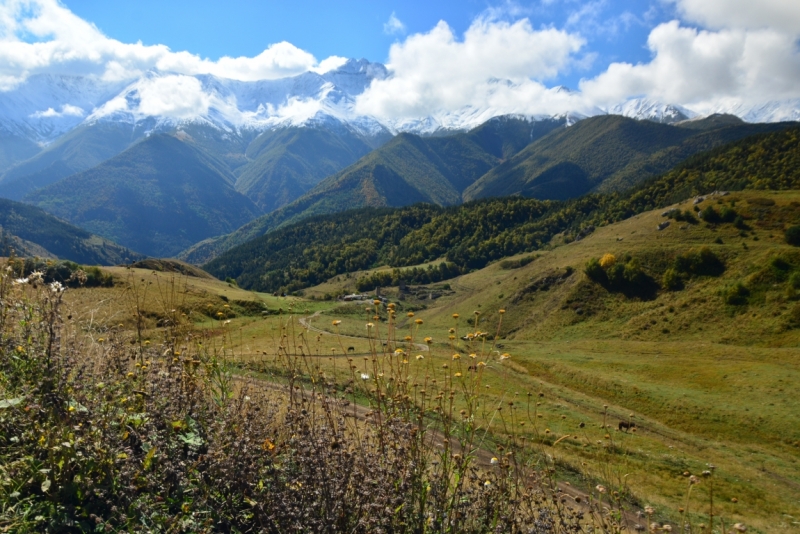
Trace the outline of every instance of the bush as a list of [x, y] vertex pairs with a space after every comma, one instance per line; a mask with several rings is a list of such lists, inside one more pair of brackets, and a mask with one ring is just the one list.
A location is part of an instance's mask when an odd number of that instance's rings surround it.
[[88, 287], [113, 287], [113, 277], [96, 266], [84, 267], [71, 261], [49, 260], [38, 258], [15, 258], [9, 260], [9, 265], [18, 277], [28, 277], [35, 272], [41, 273], [43, 282], [48, 284], [54, 282], [58, 282], [66, 286], [73, 287], [83, 286]]
[[733, 209], [727, 206], [723, 206], [719, 212], [719, 216], [722, 222], [730, 223], [735, 221], [738, 216], [737, 212]]
[[722, 260], [708, 247], [704, 246], [698, 251], [688, 252], [675, 258], [674, 269], [679, 273], [691, 276], [719, 276], [725, 271], [725, 266]]
[[499, 262], [500, 269], [507, 270], [520, 268], [529, 264], [535, 260], [537, 257], [532, 255], [521, 258], [513, 260], [503, 260]]
[[744, 286], [741, 282], [737, 282], [736, 284], [726, 289], [724, 293], [724, 300], [726, 304], [738, 306], [744, 305], [748, 303], [748, 297], [750, 296], [750, 292], [748, 288]]
[[678, 291], [684, 288], [684, 284], [683, 279], [680, 274], [677, 270], [673, 268], [668, 268], [665, 272], [662, 278], [662, 287], [669, 291]]
[[625, 254], [624, 263], [620, 262], [611, 254], [606, 254], [599, 260], [595, 258], [589, 260], [585, 268], [585, 272], [590, 279], [603, 286], [608, 290], [620, 292], [629, 297], [637, 297], [645, 299], [653, 298], [658, 288], [658, 284], [642, 268], [638, 259]]
[[722, 219], [719, 213], [711, 206], [708, 206], [699, 213], [701, 219], [706, 222], [710, 224], [714, 224], [722, 222]]
[[608, 253], [603, 255], [599, 262], [600, 266], [604, 269], [608, 269], [613, 266], [616, 262], [616, 257], [612, 254]]
[[601, 265], [599, 260], [596, 258], [591, 258], [587, 263], [585, 268], [585, 272], [588, 278], [602, 285], [606, 285], [608, 282], [608, 278], [606, 272]]
[[796, 289], [800, 289], [800, 271], [795, 271], [797, 272], [792, 273], [789, 278], [789, 284], [792, 288]]
[[678, 222], [687, 222], [691, 224], [696, 224], [699, 222], [693, 213], [689, 210], [682, 211], [678, 209], [674, 209], [667, 213], [667, 217], [673, 219]]
[[793, 246], [800, 246], [800, 225], [796, 225], [788, 228], [785, 232], [785, 241], [789, 244]]

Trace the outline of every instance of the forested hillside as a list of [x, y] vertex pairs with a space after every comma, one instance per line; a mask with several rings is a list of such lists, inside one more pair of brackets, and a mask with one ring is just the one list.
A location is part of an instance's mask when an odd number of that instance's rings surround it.
[[229, 232], [257, 216], [259, 210], [250, 200], [234, 190], [233, 181], [224, 164], [200, 150], [171, 136], [154, 135], [98, 166], [65, 179], [28, 195], [27, 201], [88, 230], [152, 256], [170, 256], [204, 238]]
[[[564, 126], [564, 119], [531, 120], [507, 116], [492, 119], [467, 133], [436, 137], [422, 137], [411, 134], [401, 134], [348, 167], [322, 181], [304, 195], [284, 207], [262, 216], [230, 234], [198, 243], [181, 254], [180, 258], [193, 263], [204, 263], [223, 252], [277, 228], [316, 215], [328, 214], [360, 207], [403, 206], [424, 202], [447, 206], [461, 203], [463, 190], [485, 173], [532, 142]], [[243, 171], [236, 186], [244, 192], [249, 171]], [[248, 167], [256, 168], [259, 163], [253, 162]]]
[[464, 200], [516, 194], [534, 198], [564, 200], [577, 197], [594, 190], [610, 192], [622, 190], [648, 178], [668, 171], [687, 157], [748, 136], [787, 128], [788, 124], [747, 124], [740, 121], [692, 121], [685, 127], [635, 120], [620, 116], [606, 115], [586, 119], [570, 127], [534, 142], [504, 163], [493, 169], [464, 191]]
[[[6, 256], [12, 253], [19, 255], [49, 255], [87, 265], [112, 265], [130, 262], [142, 258], [140, 254], [82, 229], [71, 225], [47, 213], [39, 208], [10, 200], [0, 199], [0, 238], [2, 245], [0, 256]], [[25, 242], [16, 242], [15, 237]]]
[[231, 250], [206, 265], [207, 270], [219, 278], [234, 277], [244, 287], [269, 291], [298, 289], [309, 286], [335, 275], [382, 265], [405, 266], [441, 259], [451, 262], [461, 270], [476, 269], [502, 257], [538, 249], [548, 244], [554, 235], [564, 233], [567, 242], [591, 226], [606, 225], [652, 209], [669, 205], [679, 200], [720, 189], [800, 189], [800, 128], [795, 128], [752, 137], [692, 158], [672, 171], [621, 194], [595, 194], [568, 201], [545, 201], [515, 197], [483, 200], [445, 209], [424, 205], [397, 209], [364, 210], [310, 219], [268, 234]]
[[140, 124], [135, 127], [128, 124], [116, 124], [98, 123], [73, 130], [31, 158], [11, 168], [0, 177], [0, 196], [16, 200], [20, 200], [27, 194], [37, 189], [45, 187], [73, 174], [87, 170], [120, 153], [141, 137], [148, 125]]
[[279, 208], [298, 198], [326, 177], [351, 164], [373, 149], [366, 142], [351, 132], [344, 130], [334, 132], [320, 128], [292, 128], [263, 132], [247, 148], [245, 155], [248, 161], [237, 173], [236, 189], [249, 198], [266, 213]]

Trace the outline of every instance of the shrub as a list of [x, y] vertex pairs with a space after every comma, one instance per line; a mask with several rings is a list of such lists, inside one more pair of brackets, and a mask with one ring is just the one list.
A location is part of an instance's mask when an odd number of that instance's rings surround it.
[[723, 223], [724, 222], [729, 223], [734, 222], [737, 217], [739, 217], [735, 210], [727, 206], [724, 206], [720, 209], [719, 216]]
[[668, 268], [665, 272], [662, 278], [662, 287], [667, 290], [672, 291], [678, 291], [684, 288], [684, 284], [683, 279], [679, 273], [675, 268]]
[[682, 211], [678, 209], [673, 209], [668, 212], [666, 216], [671, 219], [673, 219], [678, 222], [687, 222], [691, 224], [696, 224], [699, 222], [693, 213], [689, 210]]
[[587, 263], [585, 268], [585, 272], [590, 279], [602, 285], [606, 285], [608, 282], [608, 278], [606, 272], [601, 265], [600, 261], [596, 258], [591, 258]]
[[82, 285], [86, 287], [113, 287], [113, 277], [96, 266], [84, 267], [71, 261], [49, 260], [38, 258], [14, 258], [9, 260], [9, 265], [15, 274], [21, 277], [27, 277], [36, 272], [42, 273], [42, 282], [47, 283], [57, 282], [70, 287], [77, 287]]
[[620, 262], [611, 254], [606, 254], [599, 260], [594, 258], [588, 261], [584, 271], [590, 279], [602, 285], [608, 290], [621, 292], [629, 297], [637, 297], [648, 299], [654, 297], [659, 285], [643, 270], [638, 259], [625, 254], [624, 263]]
[[532, 255], [521, 258], [513, 260], [503, 260], [499, 262], [500, 269], [507, 270], [520, 268], [529, 264], [535, 260], [537, 257]]
[[612, 254], [608, 253], [603, 255], [599, 261], [600, 266], [604, 269], [608, 269], [613, 266], [616, 262], [616, 257]]
[[722, 219], [719, 213], [712, 206], [708, 206], [702, 210], [699, 215], [702, 220], [710, 224], [714, 224], [722, 222]]
[[688, 252], [676, 258], [674, 265], [675, 270], [682, 274], [693, 276], [719, 276], [725, 271], [725, 266], [722, 260], [708, 247], [704, 246], [698, 251]]
[[791, 274], [789, 278], [789, 284], [792, 288], [796, 289], [800, 289], [800, 271], [796, 271]]
[[741, 282], [738, 282], [726, 289], [723, 296], [726, 304], [738, 306], [744, 305], [748, 303], [748, 297], [750, 296], [750, 292], [748, 288], [744, 286]]
[[800, 246], [800, 225], [795, 225], [788, 228], [785, 232], [785, 241], [789, 244], [793, 246]]

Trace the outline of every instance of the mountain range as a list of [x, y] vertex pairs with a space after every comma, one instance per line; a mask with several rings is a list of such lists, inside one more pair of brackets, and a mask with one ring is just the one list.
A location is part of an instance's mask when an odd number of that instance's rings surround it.
[[199, 264], [244, 241], [308, 217], [361, 207], [402, 206], [422, 202], [448, 206], [483, 197], [514, 195], [561, 200], [593, 192], [620, 191], [650, 177], [667, 171], [685, 158], [746, 136], [787, 127], [779, 120], [800, 118], [800, 101], [773, 102], [730, 109], [736, 114], [701, 116], [684, 106], [643, 99], [630, 100], [605, 109], [594, 108], [541, 116], [497, 115], [497, 110], [472, 107], [415, 118], [383, 119], [359, 112], [358, 97], [374, 82], [392, 76], [384, 65], [351, 59], [336, 69], [279, 79], [245, 82], [204, 75], [191, 76], [151, 71], [134, 80], [111, 82], [85, 76], [36, 75], [0, 95], [0, 196], [33, 204], [68, 222], [148, 256], [176, 256]]
[[669, 125], [612, 115], [602, 115], [585, 119], [567, 128], [566, 119], [530, 122], [526, 119], [505, 117], [493, 119], [469, 132], [439, 137], [423, 137], [405, 132], [338, 173], [330, 176], [293, 202], [251, 221], [231, 234], [203, 240], [180, 254], [180, 258], [193, 263], [205, 263], [224, 251], [278, 228], [317, 215], [328, 214], [359, 207], [395, 207], [424, 202], [447, 206], [481, 198], [517, 195], [547, 200], [564, 200], [595, 191], [604, 192], [622, 191], [653, 176], [666, 172], [688, 157], [751, 135], [785, 129], [797, 123], [748, 124], [733, 116], [715, 116]]

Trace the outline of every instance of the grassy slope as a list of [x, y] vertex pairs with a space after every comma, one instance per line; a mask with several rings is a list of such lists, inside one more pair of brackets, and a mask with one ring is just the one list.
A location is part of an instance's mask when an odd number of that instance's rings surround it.
[[[414, 380], [442, 377], [444, 363], [457, 367], [450, 354], [476, 352], [488, 361], [480, 403], [491, 411], [512, 399], [522, 415], [527, 409], [526, 392], [534, 394], [537, 426], [511, 427], [509, 418], [498, 412], [490, 428], [496, 433], [525, 439], [558, 462], [560, 479], [589, 490], [599, 483], [630, 494], [640, 507], [653, 503], [658, 520], [677, 519], [676, 509], [684, 504], [688, 482], [683, 472], [697, 474], [715, 464], [715, 514], [730, 524], [743, 520], [753, 531], [768, 532], [798, 513], [800, 400], [793, 385], [800, 377], [800, 330], [788, 328], [794, 301], [787, 300], [785, 288], [763, 283], [763, 268], [777, 255], [788, 257], [800, 268], [800, 252], [782, 242], [782, 228], [800, 222], [800, 191], [750, 191], [707, 199], [701, 206], [734, 203], [752, 229], [744, 236], [730, 224], [683, 226], [675, 223], [663, 231], [656, 230], [663, 208], [600, 229], [581, 241], [539, 252], [536, 261], [517, 269], [502, 269], [499, 262], [449, 282], [453, 291], [434, 301], [389, 295], [399, 303], [400, 337], [412, 332], [416, 340], [432, 335], [435, 343], [422, 361], [410, 358]], [[386, 323], [374, 320], [361, 303], [349, 305], [251, 294], [218, 281], [189, 278], [189, 287], [170, 297], [170, 276], [149, 270], [130, 271], [118, 268], [119, 277], [139, 281], [148, 289], [151, 328], [168, 309], [186, 310], [209, 344], [224, 345], [236, 362], [258, 360], [275, 351], [284, 334], [300, 338], [311, 354], [342, 354], [351, 345], [359, 356], [369, 348], [363, 324], [373, 320], [385, 334]], [[666, 265], [662, 258], [707, 245], [726, 260], [727, 269], [720, 278], [693, 278], [681, 292], [661, 292], [652, 300], [629, 299], [590, 283], [581, 270], [587, 259], [608, 253], [633, 255], [654, 272]], [[483, 346], [448, 348], [447, 329], [457, 324], [459, 336], [471, 330], [472, 310], [481, 310], [479, 329], [495, 332], [501, 306], [504, 310], [501, 342], [512, 358], [502, 363]], [[70, 297], [77, 309], [104, 308], [95, 314], [116, 325], [120, 316], [130, 329], [122, 287], [71, 292]], [[248, 298], [262, 300], [268, 309], [307, 315], [321, 311], [311, 324], [331, 334], [308, 332], [291, 316], [248, 314], [240, 302]], [[739, 281], [753, 288], [751, 303], [743, 307], [725, 305], [719, 292]], [[698, 522], [707, 522], [709, 483], [705, 480], [694, 489], [689, 510]], [[341, 276], [322, 285], [325, 293], [349, 289], [356, 279]], [[542, 280], [571, 266], [574, 274], [543, 290]], [[633, 414], [639, 432], [626, 434], [614, 428]], [[424, 323], [415, 331], [405, 313], [412, 308]], [[321, 357], [313, 362], [330, 373], [336, 361]], [[232, 323], [208, 318], [220, 313]], [[679, 207], [690, 210], [694, 205], [687, 201]], [[614, 430], [599, 429], [604, 420]], [[455, 324], [451, 314], [462, 315]]]
[[[735, 203], [752, 228], [745, 237], [729, 223], [715, 226], [673, 224], [663, 232], [656, 229], [663, 210], [655, 210], [600, 229], [584, 240], [538, 253], [538, 258], [524, 268], [505, 270], [497, 263], [449, 282], [455, 293], [432, 301], [405, 296], [400, 305], [416, 309], [425, 324], [416, 336], [430, 335], [442, 342], [457, 311], [459, 333], [470, 331], [474, 310], [481, 310], [481, 326], [494, 334], [501, 308], [506, 310], [500, 331], [504, 350], [513, 356], [504, 368], [495, 365], [490, 385], [499, 392], [544, 391], [543, 423], [555, 436], [578, 435], [544, 451], [599, 479], [627, 485], [642, 503], [682, 505], [686, 488], [685, 470], [697, 474], [709, 463], [717, 465], [716, 510], [730, 523], [741, 520], [767, 531], [783, 520], [780, 515], [800, 513], [796, 497], [800, 483], [800, 397], [794, 385], [800, 377], [800, 329], [795, 329], [797, 303], [787, 297], [787, 282], [764, 282], [765, 269], [775, 257], [789, 258], [800, 269], [800, 251], [783, 243], [783, 227], [800, 222], [800, 191], [736, 193], [707, 200], [700, 206]], [[693, 278], [681, 292], [661, 292], [652, 300], [631, 299], [608, 291], [588, 280], [582, 269], [588, 259], [608, 253], [634, 255], [655, 275], [675, 255], [706, 245], [725, 260], [727, 268], [721, 278]], [[607, 441], [595, 425], [602, 421], [603, 405], [607, 405], [612, 426], [632, 413], [640, 429], [635, 435], [609, 432], [619, 449], [615, 454], [595, 445], [596, 440]], [[752, 289], [749, 305], [727, 306], [720, 294], [739, 281]], [[354, 289], [355, 277], [339, 276], [309, 294], [348, 292]], [[358, 335], [366, 318], [340, 311], [342, 333]], [[693, 510], [703, 498], [707, 510], [707, 484], [695, 489]], [[560, 283], [543, 283], [549, 276], [565, 275], [567, 266], [575, 270]], [[687, 201], [678, 207], [690, 210], [694, 205]], [[774, 206], [765, 206], [763, 199], [776, 201]], [[333, 332], [325, 319], [318, 324]], [[577, 428], [580, 421], [588, 422], [585, 430]]]
[[494, 196], [518, 195], [546, 199], [564, 199], [576, 197], [595, 189], [606, 191], [621, 190], [649, 177], [665, 172], [689, 156], [747, 136], [786, 128], [788, 124], [768, 125], [728, 125], [724, 122], [719, 128], [713, 121], [695, 124], [690, 128], [634, 120], [619, 116], [601, 116], [583, 120], [569, 128], [534, 142], [510, 159], [484, 175], [464, 192], [465, 200]]
[[[445, 258], [463, 270], [477, 269], [505, 256], [541, 249], [559, 232], [565, 242], [572, 240], [585, 228], [604, 225], [699, 194], [721, 189], [790, 189], [800, 187], [800, 128], [789, 128], [777, 132], [751, 137], [692, 158], [671, 172], [641, 185], [622, 195], [594, 195], [564, 202], [546, 201], [516, 197], [483, 200], [444, 209], [430, 209], [428, 218], [414, 217], [418, 206], [394, 210], [350, 212], [308, 219], [272, 232], [225, 252], [206, 266], [219, 277], [235, 277], [243, 287], [291, 291], [315, 284], [333, 275], [382, 265], [405, 266]], [[374, 228], [392, 228], [391, 232], [374, 232]]]
[[[36, 207], [0, 198], [0, 228], [6, 233], [41, 247], [49, 255], [87, 265], [111, 265], [128, 262], [140, 258], [139, 254], [108, 240], [71, 225], [55, 217]], [[24, 255], [28, 247], [21, 250], [15, 248], [16, 255]], [[42, 254], [41, 250], [30, 247], [29, 253]], [[6, 255], [8, 251], [4, 250], [1, 255]]]
[[234, 190], [231, 177], [227, 172], [224, 164], [174, 137], [160, 135], [149, 138], [99, 166], [68, 178], [30, 195], [26, 200], [74, 223], [150, 255], [169, 256], [203, 238], [228, 232], [256, 216], [259, 210], [245, 197]]

